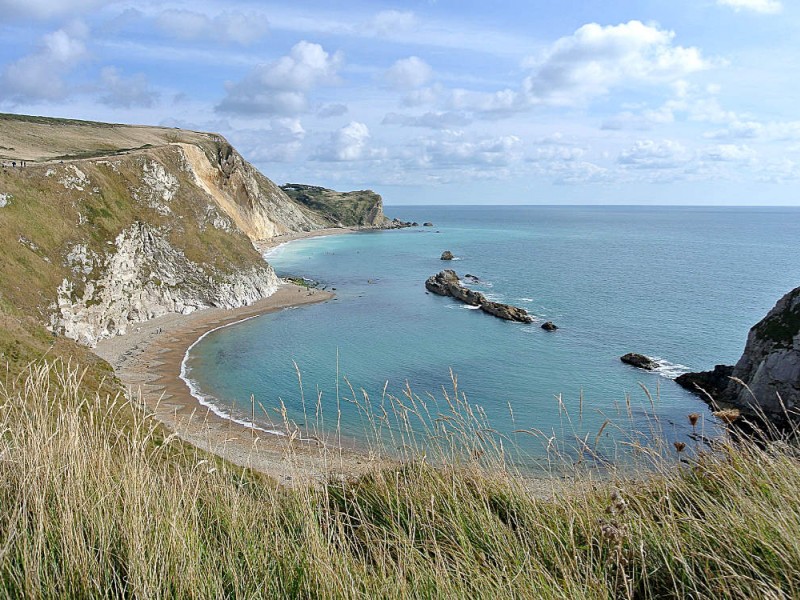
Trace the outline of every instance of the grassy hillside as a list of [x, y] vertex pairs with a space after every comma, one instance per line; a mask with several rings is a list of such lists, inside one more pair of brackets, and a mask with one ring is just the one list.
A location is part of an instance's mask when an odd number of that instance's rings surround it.
[[214, 461], [171, 438], [163, 438], [149, 419], [135, 411], [133, 425], [120, 426], [119, 413], [132, 411], [127, 404], [85, 395], [77, 372], [57, 364], [0, 386], [0, 525], [0, 589], [4, 597], [301, 598], [780, 598], [800, 595], [800, 512], [796, 501], [800, 488], [799, 451], [791, 444], [726, 443], [678, 468], [672, 466], [641, 480], [559, 486], [555, 500], [540, 500], [498, 462], [482, 467], [464, 455], [434, 469], [421, 455], [400, 466], [356, 479], [332, 478], [315, 488], [284, 489], [253, 474]]

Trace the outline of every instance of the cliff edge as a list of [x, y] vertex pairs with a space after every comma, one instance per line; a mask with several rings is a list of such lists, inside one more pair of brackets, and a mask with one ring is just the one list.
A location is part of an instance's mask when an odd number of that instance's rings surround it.
[[743, 354], [735, 366], [717, 365], [713, 371], [685, 374], [675, 379], [681, 386], [697, 392], [699, 387], [706, 391], [716, 402], [738, 408], [747, 415], [756, 416], [762, 413], [775, 422], [783, 424], [788, 420], [798, 420], [800, 403], [800, 286], [783, 296], [764, 318], [750, 329]]
[[4, 241], [0, 256], [0, 314], [30, 317], [53, 332], [93, 347], [100, 339], [124, 333], [133, 325], [170, 312], [187, 313], [210, 306], [231, 308], [247, 305], [274, 292], [279, 280], [252, 244], [274, 236], [335, 226], [382, 226], [385, 220], [379, 196], [369, 202], [309, 203], [293, 199], [249, 163], [218, 134], [157, 127], [134, 126], [5, 114], [0, 115], [0, 235]]

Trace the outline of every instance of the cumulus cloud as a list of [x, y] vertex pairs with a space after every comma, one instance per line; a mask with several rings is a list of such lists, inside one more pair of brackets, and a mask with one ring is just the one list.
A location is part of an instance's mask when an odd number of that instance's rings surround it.
[[749, 11], [764, 14], [776, 14], [781, 12], [783, 7], [780, 0], [717, 0], [717, 4], [721, 6], [725, 6], [733, 8], [736, 12], [743, 11]]
[[250, 44], [264, 37], [269, 32], [269, 24], [266, 16], [261, 13], [255, 12], [225, 11], [215, 16], [211, 16], [188, 10], [171, 9], [160, 12], [155, 19], [156, 26], [165, 33], [184, 40], [210, 40], [224, 42], [232, 42], [245, 45]]
[[390, 69], [386, 72], [385, 77], [389, 84], [396, 89], [411, 89], [420, 88], [430, 81], [434, 72], [429, 65], [423, 60], [415, 56], [410, 57], [396, 61]]
[[146, 76], [140, 73], [125, 78], [115, 67], [104, 67], [101, 72], [101, 86], [105, 93], [100, 97], [100, 101], [109, 106], [117, 108], [130, 108], [135, 106], [146, 107], [153, 106], [159, 94], [151, 88]]
[[316, 160], [338, 162], [356, 161], [368, 157], [367, 146], [371, 135], [368, 126], [364, 123], [353, 121], [332, 134], [329, 142], [311, 157]]
[[216, 108], [222, 112], [271, 115], [295, 116], [307, 110], [307, 92], [319, 85], [334, 84], [337, 80], [337, 73], [343, 61], [341, 54], [329, 54], [318, 44], [302, 41], [292, 48], [289, 54], [267, 64], [258, 66], [240, 82], [226, 84], [227, 95]]
[[88, 35], [88, 29], [82, 23], [76, 22], [69, 26], [43, 36], [34, 52], [7, 65], [0, 78], [0, 97], [18, 102], [29, 100], [56, 100], [66, 97], [69, 92], [64, 78], [88, 55], [84, 40]]
[[672, 82], [694, 72], [709, 68], [712, 64], [703, 58], [698, 48], [674, 45], [674, 33], [636, 20], [614, 26], [603, 26], [593, 23], [582, 26], [573, 35], [559, 39], [539, 56], [528, 60], [527, 64], [534, 72], [523, 81], [523, 90], [532, 101], [568, 105], [607, 93], [614, 87], [629, 83], [655, 83]]
[[620, 153], [617, 159], [619, 164], [629, 167], [643, 169], [669, 169], [678, 167], [687, 163], [691, 157], [686, 148], [677, 141], [669, 140], [656, 141], [652, 140], [639, 140], [630, 148]]
[[463, 135], [454, 133], [449, 137], [440, 137], [424, 140], [422, 146], [423, 154], [421, 160], [424, 165], [436, 167], [449, 166], [467, 166], [471, 165], [486, 166], [507, 166], [519, 158], [520, 138], [512, 135], [486, 138], [475, 140], [464, 139]]
[[[523, 66], [530, 71], [517, 89], [507, 88], [492, 92], [479, 92], [463, 89], [451, 90], [448, 104], [452, 109], [473, 111], [487, 118], [498, 118], [527, 110], [537, 105], [560, 106], [575, 106], [607, 94], [617, 88], [646, 85], [677, 86], [689, 74], [710, 68], [713, 63], [705, 59], [698, 48], [674, 45], [674, 32], [660, 29], [655, 25], [646, 25], [639, 21], [630, 22], [608, 27], [593, 23], [580, 27], [574, 34], [559, 39], [535, 57], [526, 59]], [[619, 123], [609, 122], [608, 128], [620, 127]]]
[[48, 19], [66, 16], [72, 16], [94, 7], [105, 4], [104, 0], [71, 0], [67, 2], [63, 0], [0, 0], [0, 14], [5, 18], [25, 18]]

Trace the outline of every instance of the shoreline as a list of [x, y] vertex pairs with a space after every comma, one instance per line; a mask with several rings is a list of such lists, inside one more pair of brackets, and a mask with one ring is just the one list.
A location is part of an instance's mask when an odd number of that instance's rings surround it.
[[[323, 480], [333, 475], [357, 476], [386, 463], [386, 459], [376, 459], [362, 449], [337, 446], [324, 440], [299, 438], [299, 430], [283, 431], [283, 423], [271, 432], [227, 413], [224, 406], [210, 406], [195, 396], [184, 376], [184, 360], [191, 347], [212, 331], [272, 312], [331, 300], [335, 297], [333, 293], [317, 289], [310, 290], [284, 281], [272, 295], [251, 305], [234, 309], [209, 308], [186, 315], [172, 313], [131, 326], [125, 335], [102, 340], [92, 352], [111, 364], [131, 400], [137, 400], [160, 422], [186, 442], [235, 464], [267, 474], [283, 485], [298, 485]], [[282, 236], [256, 246], [262, 255], [284, 243], [301, 239], [354, 232], [359, 229], [332, 229]]]

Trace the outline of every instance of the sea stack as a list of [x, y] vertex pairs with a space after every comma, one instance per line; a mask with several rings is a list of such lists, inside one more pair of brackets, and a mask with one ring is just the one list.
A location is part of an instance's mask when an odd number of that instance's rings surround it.
[[454, 256], [451, 251], [447, 250], [441, 254], [441, 255], [440, 259], [444, 261], [447, 260], [445, 261], [453, 260]]

